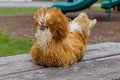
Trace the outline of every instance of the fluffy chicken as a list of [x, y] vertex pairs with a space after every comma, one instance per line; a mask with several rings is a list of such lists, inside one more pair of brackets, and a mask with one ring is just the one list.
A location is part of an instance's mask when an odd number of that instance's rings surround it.
[[45, 8], [41, 8], [38, 12], [34, 14], [34, 17], [35, 21], [33, 26], [33, 30], [34, 32], [36, 31], [35, 35], [36, 41], [32, 47], [30, 51], [33, 62], [34, 62], [37, 64], [45, 66], [60, 67], [65, 68], [63, 67], [67, 67], [70, 65], [79, 61], [83, 58], [87, 43], [91, 28], [97, 23], [96, 19], [91, 20], [86, 13], [82, 13], [78, 15], [75, 19], [69, 22], [69, 20], [60, 10], [56, 8], [52, 8], [48, 10]]

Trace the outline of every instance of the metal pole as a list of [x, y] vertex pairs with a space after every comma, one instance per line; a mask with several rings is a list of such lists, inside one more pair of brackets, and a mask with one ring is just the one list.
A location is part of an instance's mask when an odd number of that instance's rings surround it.
[[111, 4], [112, 4], [111, 0], [109, 0], [110, 2], [108, 13], [107, 21], [110, 22], [111, 16]]

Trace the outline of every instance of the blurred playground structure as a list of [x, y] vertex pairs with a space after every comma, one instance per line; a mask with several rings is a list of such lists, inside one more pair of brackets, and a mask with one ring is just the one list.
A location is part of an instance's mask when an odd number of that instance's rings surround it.
[[[88, 8], [92, 5], [98, 1], [99, 0], [78, 0], [72, 1], [74, 0], [68, 0], [67, 2], [63, 3], [56, 3], [51, 7], [55, 7], [62, 8], [60, 9], [64, 12], [71, 12], [80, 10]], [[111, 8], [114, 8], [120, 5], [120, 0], [106, 0], [108, 1], [103, 1], [101, 4], [101, 8], [105, 9], [109, 9], [109, 6], [111, 6]]]
[[[73, 0], [68, 0], [68, 2], [64, 3], [56, 3], [53, 5], [52, 6], [52, 7], [56, 7], [61, 9], [63, 13], [72, 12], [82, 10], [88, 8], [96, 2], [98, 0], [78, 0], [74, 2]], [[106, 9], [108, 13], [108, 15], [107, 20], [110, 21], [111, 15], [111, 8], [114, 8], [114, 11], [117, 6], [117, 10], [120, 11], [120, 0], [109, 0], [107, 1], [103, 1], [101, 4], [101, 8]]]
[[[44, 6], [51, 7], [49, 6], [54, 7], [56, 7], [61, 9], [63, 13], [78, 11], [88, 8], [89, 8], [94, 5], [96, 4], [96, 2], [100, 1], [98, 0], [68, 0], [65, 2], [65, 0], [64, 1], [64, 2], [60, 2], [57, 0], [41, 0], [43, 1], [39, 0], [0, 0], [0, 6], [1, 7], [5, 8], [10, 7], [39, 7]], [[120, 11], [120, 0], [103, 0], [99, 3], [97, 3], [101, 8], [106, 10], [106, 12], [108, 12], [107, 20], [110, 21], [111, 15], [111, 8], [113, 8], [113, 10], [118, 11]], [[1, 2], [7, 2], [2, 4]], [[15, 2], [21, 2], [19, 3], [13, 3]], [[7, 3], [8, 2], [14, 2], [12, 3]]]

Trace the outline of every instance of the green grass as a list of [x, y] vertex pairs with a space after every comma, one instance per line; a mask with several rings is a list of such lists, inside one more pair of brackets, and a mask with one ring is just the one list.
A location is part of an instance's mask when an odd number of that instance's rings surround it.
[[20, 15], [27, 14], [31, 14], [37, 11], [38, 8], [0, 8], [0, 16], [11, 16]]
[[100, 7], [96, 6], [95, 7], [91, 7], [92, 10], [104, 10]]
[[3, 57], [8, 56], [15, 55], [29, 53], [29, 51], [34, 41], [32, 40], [21, 38], [16, 37], [9, 35], [8, 35], [6, 31], [0, 30], [0, 57], [1, 57], [5, 56]]
[[[31, 14], [35, 13], [39, 8], [0, 8], [0, 16], [14, 16], [18, 15]], [[92, 7], [93, 10], [103, 10], [99, 7]]]
[[106, 0], [97, 0], [97, 3], [101, 3], [102, 2]]

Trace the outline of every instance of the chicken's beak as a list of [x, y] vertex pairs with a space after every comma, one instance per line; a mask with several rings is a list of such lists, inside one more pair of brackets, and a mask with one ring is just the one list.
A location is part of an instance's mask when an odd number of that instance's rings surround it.
[[46, 29], [45, 28], [44, 22], [40, 22], [40, 29], [42, 30]]

